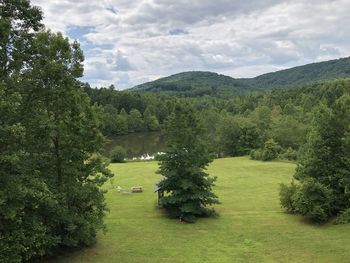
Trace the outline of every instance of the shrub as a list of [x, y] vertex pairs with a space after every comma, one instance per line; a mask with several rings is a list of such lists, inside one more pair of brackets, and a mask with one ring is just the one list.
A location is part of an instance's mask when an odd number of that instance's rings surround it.
[[252, 150], [250, 153], [250, 158], [253, 160], [262, 160], [262, 149], [255, 149], [257, 150]]
[[295, 212], [296, 210], [294, 203], [294, 198], [297, 191], [299, 191], [300, 187], [300, 186], [294, 183], [294, 181], [292, 181], [292, 182], [289, 186], [284, 184], [281, 184], [279, 193], [281, 206], [287, 210], [289, 212]]
[[273, 160], [277, 158], [280, 151], [281, 151], [281, 148], [273, 139], [269, 139], [271, 140], [266, 141], [263, 148], [254, 150], [253, 149], [250, 153], [250, 158], [254, 160], [258, 160], [267, 161]]
[[314, 223], [322, 223], [326, 221], [330, 218], [331, 212], [331, 206], [332, 194], [331, 190], [324, 185], [320, 183], [314, 179], [307, 179], [302, 185], [293, 195], [292, 204], [296, 212], [311, 219]]
[[297, 151], [291, 148], [289, 148], [278, 156], [280, 157], [278, 158], [291, 161], [296, 161], [297, 159]]
[[121, 163], [125, 161], [126, 155], [126, 151], [123, 147], [119, 146], [118, 146], [113, 149], [112, 150], [110, 154], [111, 162], [114, 163]]
[[335, 224], [345, 224], [350, 223], [350, 208], [347, 209], [338, 215], [337, 219], [335, 220]]
[[332, 193], [330, 189], [316, 181], [315, 179], [309, 179], [302, 184], [303, 185], [298, 185], [293, 182], [289, 186], [281, 184], [279, 193], [280, 197], [281, 206], [285, 208], [288, 212], [297, 213], [307, 217], [316, 223], [322, 223], [327, 221], [331, 215], [332, 199]]
[[278, 158], [278, 154], [281, 150], [281, 148], [273, 139], [269, 139], [271, 140], [266, 141], [264, 145], [263, 151], [262, 152], [262, 156], [261, 156], [263, 161], [270, 161]]

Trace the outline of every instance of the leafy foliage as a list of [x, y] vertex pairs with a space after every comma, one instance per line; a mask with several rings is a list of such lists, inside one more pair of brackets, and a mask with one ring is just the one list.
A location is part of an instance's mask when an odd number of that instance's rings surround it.
[[[348, 140], [349, 133], [350, 99], [349, 95], [344, 95], [338, 99], [329, 107], [323, 104], [315, 111], [312, 127], [309, 134], [307, 143], [303, 148], [300, 162], [295, 177], [300, 183], [302, 187], [290, 198], [289, 203], [291, 202], [295, 213], [299, 213], [310, 218], [315, 222], [319, 223], [327, 221], [333, 216], [337, 216], [350, 207], [348, 191], [349, 187], [350, 159], [350, 154]], [[281, 205], [285, 206], [286, 202], [284, 200]]]
[[194, 222], [197, 217], [208, 216], [215, 212], [207, 207], [218, 203], [218, 199], [212, 191], [213, 184], [216, 178], [210, 177], [204, 170], [212, 158], [205, 141], [203, 141], [203, 130], [198, 119], [195, 116], [193, 108], [187, 105], [180, 105], [179, 103], [176, 107], [167, 124], [166, 133], [167, 131], [167, 149], [165, 154], [159, 156], [160, 166], [158, 173], [165, 177], [159, 184], [162, 190], [167, 193], [161, 200], [161, 206], [167, 210], [170, 216], [178, 218], [187, 222]]
[[103, 217], [106, 210], [103, 191], [99, 187], [112, 175], [106, 167], [107, 163], [102, 159], [99, 152], [105, 141], [99, 130], [101, 125], [97, 108], [92, 106], [87, 95], [81, 91], [81, 84], [75, 79], [83, 74], [83, 55], [78, 43], [71, 43], [60, 34], [54, 34], [49, 31], [35, 32], [40, 29], [41, 12], [36, 8], [31, 8], [29, 1], [19, 0], [17, 1], [5, 1], [1, 8], [1, 33], [5, 32], [8, 39], [4, 38], [1, 47], [6, 49], [2, 70], [0, 88], [0, 176], [0, 262], [21, 262], [52, 253], [56, 249], [62, 247], [75, 247], [94, 244], [96, 238], [96, 231], [104, 227]]
[[218, 132], [220, 137], [219, 144], [222, 145], [222, 151], [225, 155], [236, 156], [240, 156], [248, 154], [250, 150], [259, 147], [261, 138], [257, 125], [248, 118], [240, 118], [228, 116], [224, 118], [220, 124], [220, 127]]
[[339, 214], [339, 215], [335, 221], [335, 224], [346, 224], [350, 223], [350, 208], [347, 209]]
[[296, 184], [293, 180], [289, 186], [288, 186], [284, 184], [281, 184], [279, 193], [281, 205], [283, 207], [289, 212], [291, 213], [295, 213], [297, 210], [297, 209], [295, 205], [295, 196], [298, 191], [300, 191], [300, 185]]
[[116, 147], [112, 149], [110, 155], [112, 164], [113, 163], [121, 163], [125, 161], [126, 155], [126, 151], [123, 147], [119, 146]]
[[289, 147], [289, 148], [286, 149], [286, 150], [279, 154], [279, 159], [282, 159], [292, 161], [296, 161], [297, 159], [297, 155], [298, 157], [297, 151]]
[[252, 159], [265, 161], [269, 161], [277, 159], [278, 156], [281, 151], [281, 147], [272, 139], [270, 139], [266, 141], [263, 148], [251, 151], [250, 156]]

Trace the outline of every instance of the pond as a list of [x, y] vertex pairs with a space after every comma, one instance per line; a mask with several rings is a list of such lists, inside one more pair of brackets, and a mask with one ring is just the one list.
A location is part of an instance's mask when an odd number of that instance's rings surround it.
[[149, 156], [153, 156], [157, 153], [165, 150], [165, 136], [160, 132], [142, 132], [140, 133], [133, 133], [126, 135], [113, 137], [109, 137], [105, 149], [105, 153], [108, 154], [110, 150], [117, 146], [122, 146], [127, 152], [127, 159], [139, 158]]

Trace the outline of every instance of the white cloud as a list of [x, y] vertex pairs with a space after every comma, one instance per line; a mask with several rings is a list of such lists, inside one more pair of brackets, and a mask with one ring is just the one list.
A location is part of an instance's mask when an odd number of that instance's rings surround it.
[[162, 76], [188, 70], [207, 70], [238, 77], [250, 77], [264, 73], [302, 64], [350, 55], [349, 37], [350, 33], [350, 2], [346, 0], [264, 0], [241, 1], [235, 0], [181, 0], [177, 1], [169, 0], [49, 0], [32, 0], [33, 4], [41, 6], [44, 12], [46, 26], [56, 31], [61, 31], [73, 38], [79, 38], [86, 57], [85, 68], [85, 78], [92, 86], [113, 84], [119, 88], [126, 88]]

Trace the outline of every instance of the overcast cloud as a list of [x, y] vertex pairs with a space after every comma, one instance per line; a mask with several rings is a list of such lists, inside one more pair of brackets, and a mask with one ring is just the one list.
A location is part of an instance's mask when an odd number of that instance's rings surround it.
[[235, 77], [251, 77], [265, 73], [317, 61], [350, 56], [350, 0], [296, 0], [292, 1], [274, 0], [252, 0], [246, 1], [234, 0], [105, 0], [32, 0], [32, 3], [41, 7], [44, 13], [46, 26], [55, 31], [61, 31], [72, 39], [78, 39], [86, 57], [84, 80], [95, 86], [107, 86], [114, 84], [119, 90], [161, 77], [184, 71], [195, 70], [213, 71]]

